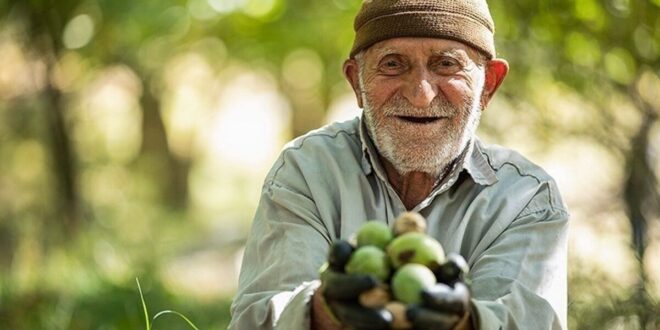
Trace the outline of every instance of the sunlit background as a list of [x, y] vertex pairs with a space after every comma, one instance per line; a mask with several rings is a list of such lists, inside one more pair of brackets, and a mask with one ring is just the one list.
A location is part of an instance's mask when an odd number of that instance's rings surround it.
[[[265, 174], [287, 141], [323, 124], [352, 118], [361, 113], [340, 71], [352, 43], [352, 21], [360, 0], [69, 0], [50, 1], [0, 0], [0, 329], [146, 329], [136, 279], [139, 278], [150, 316], [164, 309], [178, 310], [203, 329], [227, 327], [230, 302], [236, 289], [239, 262]], [[497, 26], [496, 39], [499, 56], [508, 59], [512, 70], [498, 96], [484, 114], [479, 134], [485, 141], [516, 148], [555, 177], [571, 212], [569, 325], [571, 329], [660, 329], [660, 183], [660, 0], [494, 0], [489, 2]], [[185, 329], [187, 324], [170, 314], [154, 322], [159, 329]]]

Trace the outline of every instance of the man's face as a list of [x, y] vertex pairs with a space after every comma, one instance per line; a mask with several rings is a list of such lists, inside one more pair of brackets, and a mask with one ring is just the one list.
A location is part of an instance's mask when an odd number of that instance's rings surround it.
[[463, 151], [477, 128], [481, 112], [481, 94], [484, 84], [484, 70], [478, 53], [462, 43], [442, 39], [420, 38], [395, 38], [378, 43], [371, 47], [358, 58], [360, 88], [367, 128], [380, 154], [388, 160], [401, 175], [414, 171], [424, 172], [437, 176]]

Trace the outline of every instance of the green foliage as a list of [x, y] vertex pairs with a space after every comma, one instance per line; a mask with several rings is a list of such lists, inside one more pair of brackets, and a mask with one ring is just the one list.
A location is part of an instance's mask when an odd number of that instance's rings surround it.
[[[88, 294], [77, 294], [73, 288], [68, 292], [57, 292], [49, 290], [41, 290], [23, 293], [19, 295], [4, 291], [0, 297], [3, 307], [0, 311], [0, 325], [6, 329], [136, 329], [144, 328], [144, 316], [139, 294], [134, 281], [129, 281], [119, 285], [102, 280], [98, 289]], [[202, 303], [183, 299], [172, 294], [158, 282], [146, 281], [144, 297], [152, 310], [164, 310], [169, 307], [174, 307], [202, 329], [224, 329], [229, 325], [229, 300], [215, 300]], [[185, 321], [163, 314], [154, 316], [151, 328], [158, 329], [181, 329], [187, 326]]]
[[[574, 329], [612, 329], [616, 328], [631, 329], [657, 328], [660, 323], [658, 317], [660, 310], [660, 303], [652, 297], [646, 294], [640, 295], [636, 287], [629, 288], [622, 285], [602, 271], [593, 268], [583, 262], [572, 259], [569, 288], [569, 328]], [[647, 321], [646, 328], [640, 316], [644, 317]]]

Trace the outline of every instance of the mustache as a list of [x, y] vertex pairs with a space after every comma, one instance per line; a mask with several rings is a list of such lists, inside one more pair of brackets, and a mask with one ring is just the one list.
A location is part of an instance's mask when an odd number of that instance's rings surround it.
[[407, 99], [400, 95], [395, 95], [393, 98], [381, 107], [382, 115], [389, 116], [414, 117], [452, 117], [460, 113], [462, 109], [456, 107], [444, 98], [436, 97], [427, 108], [421, 108], [413, 106]]

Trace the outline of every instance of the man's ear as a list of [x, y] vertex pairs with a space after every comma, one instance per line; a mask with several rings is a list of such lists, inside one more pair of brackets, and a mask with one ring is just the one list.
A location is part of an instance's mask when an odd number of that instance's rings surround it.
[[482, 110], [485, 110], [490, 101], [508, 73], [509, 67], [508, 63], [505, 59], [494, 58], [496, 59], [489, 60], [486, 65], [484, 89], [482, 94], [481, 101]]
[[343, 69], [344, 75], [347, 80], [351, 86], [356, 96], [357, 102], [359, 107], [361, 108], [363, 107], [361, 86], [359, 80], [359, 67], [357, 62], [354, 58], [350, 58], [344, 62]]

